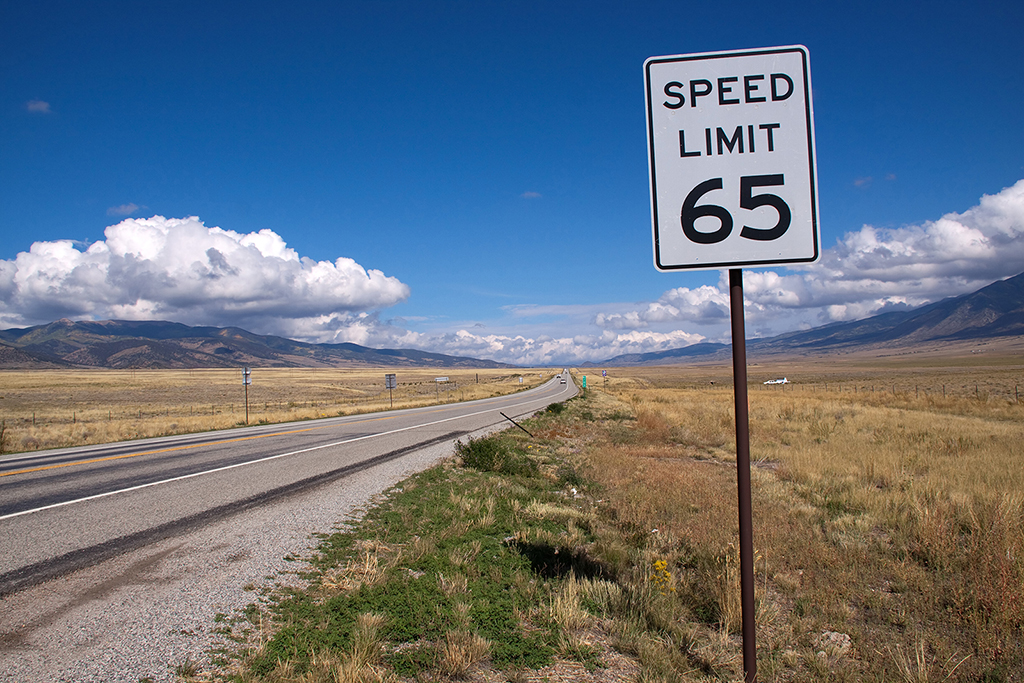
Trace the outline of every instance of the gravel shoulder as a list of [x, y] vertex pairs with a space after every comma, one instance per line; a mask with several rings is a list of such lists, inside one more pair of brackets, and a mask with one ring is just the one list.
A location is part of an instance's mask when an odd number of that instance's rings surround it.
[[[258, 599], [257, 588], [288, 580], [303, 564], [284, 558], [307, 556], [316, 543], [313, 533], [328, 533], [371, 503], [375, 495], [454, 452], [451, 442], [432, 446], [336, 481], [216, 522], [180, 536], [157, 542], [106, 561], [0, 599], [0, 680], [20, 683], [173, 681], [177, 664], [205, 661], [207, 650], [219, 640], [213, 631], [217, 614], [231, 614]], [[472, 434], [476, 438], [496, 428]]]

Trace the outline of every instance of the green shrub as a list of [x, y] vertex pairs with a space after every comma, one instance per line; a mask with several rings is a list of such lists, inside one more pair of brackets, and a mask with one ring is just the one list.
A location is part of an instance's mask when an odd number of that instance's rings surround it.
[[482, 471], [495, 472], [508, 475], [519, 475], [528, 476], [535, 475], [538, 471], [538, 465], [524, 453], [514, 447], [509, 445], [498, 437], [486, 437], [479, 439], [470, 439], [465, 445], [460, 441], [456, 442], [456, 453], [462, 460], [463, 466], [472, 468]]
[[574, 467], [568, 464], [562, 464], [557, 468], [556, 475], [560, 483], [564, 486], [582, 487], [583, 483], [583, 479]]
[[460, 440], [456, 444], [456, 453], [462, 460], [464, 466], [484, 471], [496, 471], [505, 457], [504, 450], [497, 440], [490, 438], [479, 439], [475, 440], [471, 438], [465, 445]]

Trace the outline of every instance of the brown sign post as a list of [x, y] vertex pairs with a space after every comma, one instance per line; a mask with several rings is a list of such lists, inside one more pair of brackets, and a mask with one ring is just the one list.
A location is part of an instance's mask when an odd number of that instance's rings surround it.
[[729, 269], [731, 323], [733, 358], [737, 475], [738, 494], [743, 647], [744, 666], [747, 682], [756, 681], [756, 627], [755, 623], [752, 514], [749, 439], [749, 424], [747, 386], [747, 371], [745, 341], [745, 324], [743, 306], [742, 269]]
[[648, 58], [644, 65], [655, 268], [663, 271], [729, 268], [739, 511], [743, 656], [746, 683], [756, 681], [756, 641], [748, 406], [742, 268], [816, 262], [820, 256], [813, 118], [808, 50], [803, 45]]

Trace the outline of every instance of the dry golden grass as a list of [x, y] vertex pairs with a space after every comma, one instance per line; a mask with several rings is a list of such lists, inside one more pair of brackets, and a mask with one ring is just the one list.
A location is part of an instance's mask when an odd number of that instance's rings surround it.
[[[751, 455], [754, 462], [754, 511], [760, 680], [957, 680], [1020, 681], [1024, 666], [1024, 544], [1024, 410], [1012, 396], [1020, 366], [910, 369], [885, 365], [874, 370], [836, 363], [830, 367], [829, 385], [750, 386]], [[637, 549], [623, 554], [621, 569], [635, 585], [670, 582], [697, 628], [685, 649], [692, 663], [704, 653], [706, 668], [724, 674], [730, 667], [724, 635], [738, 630], [737, 525], [733, 401], [729, 368], [615, 369], [607, 384], [595, 382], [588, 402], [599, 426], [583, 456], [588, 476], [599, 483], [613, 524], [635, 539]], [[922, 390], [929, 381], [953, 378], [966, 391], [944, 397]], [[918, 380], [918, 392], [895, 389], [890, 385], [896, 375]], [[801, 376], [791, 368], [765, 376]], [[991, 387], [1002, 386], [1003, 398], [993, 398]], [[889, 392], [863, 390], [890, 384]]]
[[382, 542], [374, 541], [359, 541], [357, 545], [359, 552], [357, 559], [348, 562], [345, 566], [326, 572], [321, 579], [321, 586], [327, 594], [343, 591], [352, 591], [364, 586], [374, 586], [382, 581], [388, 568], [398, 559], [399, 553]]
[[[195, 370], [56, 370], [0, 371], [0, 419], [5, 427], [0, 452], [12, 452], [71, 446], [227, 428], [246, 423], [245, 390], [238, 369], [199, 369]], [[392, 392], [394, 409], [490, 397], [510, 393], [537, 385], [553, 376], [553, 370], [476, 370], [387, 368], [359, 369], [255, 369], [249, 389], [249, 424], [274, 423], [391, 409], [392, 397], [384, 386], [384, 373], [397, 374], [398, 387]], [[446, 375], [451, 382], [438, 385], [433, 379]]]
[[[787, 375], [796, 385], [750, 388], [758, 673], [762, 682], [858, 681], [889, 682], [953, 681], [1024, 682], [1024, 437], [1024, 410], [1014, 399], [966, 391], [944, 397], [923, 391], [924, 379], [958, 377], [963, 387], [1011, 385], [1021, 367], [1012, 363], [942, 367], [935, 358], [915, 370], [905, 359], [871, 368], [859, 360], [811, 367], [830, 387], [804, 380], [791, 368], [760, 369], [752, 381]], [[742, 679], [733, 402], [729, 367], [617, 369], [607, 381], [591, 381], [587, 397], [530, 421], [534, 437], [512, 434], [535, 457], [546, 460], [540, 474], [559, 488], [553, 496], [530, 495], [524, 483], [495, 478], [495, 488], [437, 487], [444, 511], [453, 518], [426, 541], [417, 536], [423, 508], [398, 510], [393, 518], [415, 531], [403, 545], [362, 541], [337, 571], [325, 571], [321, 590], [338, 592], [371, 582], [399, 558], [434, 553], [446, 568], [437, 585], [456, 615], [434, 642], [436, 659], [418, 680], [518, 681], [621, 680], [693, 682]], [[479, 530], [506, 514], [516, 531], [508, 538], [576, 556], [582, 573], [542, 581], [518, 572], [507, 583], [528, 605], [514, 611], [520, 622], [557, 626], [557, 662], [544, 669], [500, 672], [486, 665], [501, 639], [489, 643], [472, 632], [469, 582], [488, 573], [474, 564], [487, 557]], [[371, 680], [387, 672], [353, 652], [313, 659], [301, 675], [286, 662], [266, 681], [313, 680], [321, 669], [341, 681], [339, 663], [365, 661], [357, 672]], [[861, 387], [882, 386], [897, 376], [920, 379], [918, 391], [865, 391]], [[400, 580], [413, 572], [391, 572]], [[513, 502], [501, 497], [515, 489]]]
[[[398, 683], [398, 677], [381, 667], [383, 644], [379, 633], [385, 622], [385, 618], [379, 614], [367, 613], [358, 616], [352, 634], [353, 645], [349, 651], [341, 654], [312, 654], [309, 663], [300, 674], [293, 662], [278, 662], [277, 666], [265, 676], [258, 677], [245, 670], [233, 679], [248, 683], [258, 681], [262, 683]], [[189, 683], [193, 681], [208, 681], [210, 677], [186, 676], [179, 674], [179, 680]]]
[[455, 679], [464, 679], [471, 669], [489, 655], [491, 648], [491, 643], [467, 628], [459, 628], [447, 632], [440, 646], [438, 661], [438, 668], [444, 674]]
[[[763, 393], [773, 397], [800, 389], [813, 393], [854, 394], [861, 400], [891, 405], [895, 401], [922, 398], [932, 399], [934, 407], [942, 408], [942, 399], [980, 398], [982, 405], [1003, 401], [1012, 402], [1024, 397], [1024, 361], [1021, 356], [969, 355], [963, 357], [916, 359], [912, 357], [873, 359], [839, 357], [784, 361], [751, 361], [748, 365], [751, 399]], [[732, 366], [699, 364], [687, 366], [628, 368], [611, 369], [607, 380], [594, 376], [590, 386], [619, 393], [630, 388], [635, 390], [661, 387], [703, 389], [732, 387]], [[766, 386], [761, 382], [786, 377], [794, 384]], [[958, 405], [957, 410], [971, 409], [970, 404]]]

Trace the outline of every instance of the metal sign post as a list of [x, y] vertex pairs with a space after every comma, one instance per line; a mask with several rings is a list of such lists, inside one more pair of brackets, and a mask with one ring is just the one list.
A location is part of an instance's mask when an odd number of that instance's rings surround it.
[[756, 651], [749, 431], [742, 267], [815, 262], [820, 257], [813, 119], [808, 51], [803, 45], [759, 49], [648, 58], [644, 65], [654, 254], [655, 267], [662, 271], [729, 268], [740, 539], [743, 662], [746, 683], [756, 682]]
[[732, 346], [733, 351], [734, 392], [740, 554], [743, 649], [744, 669], [749, 683], [756, 681], [756, 626], [755, 622], [752, 515], [749, 442], [749, 424], [747, 386], [747, 370], [745, 340], [745, 325], [743, 305], [742, 269], [729, 269]]
[[390, 407], [394, 408], [393, 407], [393, 395], [392, 391], [397, 385], [396, 374], [385, 374], [385, 383], [386, 387], [389, 391], [390, 403]]
[[247, 425], [249, 421], [249, 410], [248, 387], [251, 383], [251, 371], [249, 367], [245, 367], [242, 372], [244, 388], [245, 388], [245, 424]]

